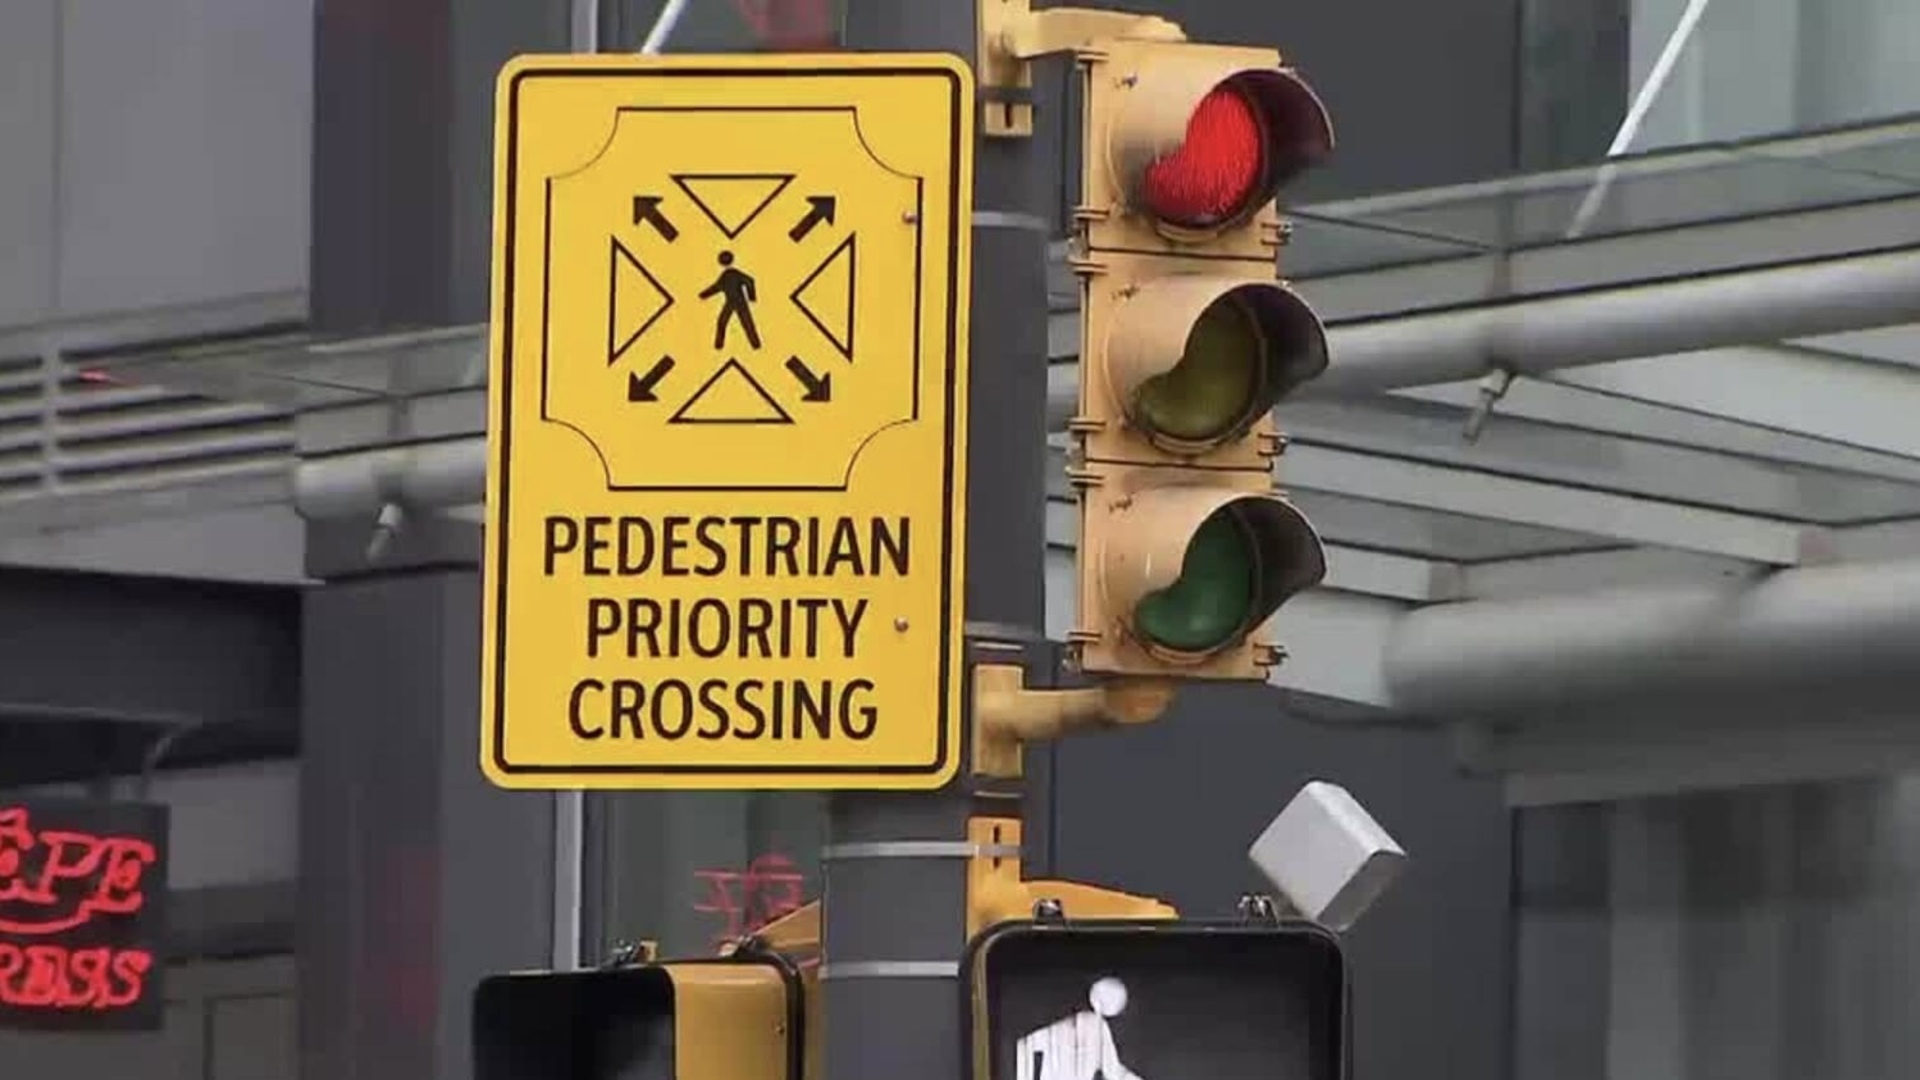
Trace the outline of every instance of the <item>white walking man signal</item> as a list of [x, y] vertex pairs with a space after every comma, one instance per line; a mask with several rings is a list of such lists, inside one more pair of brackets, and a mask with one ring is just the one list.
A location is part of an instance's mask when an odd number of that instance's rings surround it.
[[1089, 1009], [1026, 1034], [1016, 1045], [1016, 1080], [1144, 1080], [1120, 1061], [1108, 1021], [1124, 1012], [1129, 999], [1126, 984], [1111, 976], [1098, 979], [1089, 990]]

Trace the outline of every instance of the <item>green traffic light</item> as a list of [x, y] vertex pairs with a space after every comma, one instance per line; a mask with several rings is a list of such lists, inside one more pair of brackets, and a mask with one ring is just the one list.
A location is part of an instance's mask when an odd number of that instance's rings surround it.
[[1136, 400], [1136, 414], [1142, 423], [1156, 433], [1185, 442], [1207, 443], [1237, 434], [1261, 404], [1267, 348], [1254, 312], [1237, 297], [1229, 293], [1208, 305], [1192, 325], [1180, 360], [1172, 368], [1142, 384]]
[[1177, 652], [1202, 654], [1225, 646], [1247, 630], [1257, 600], [1259, 571], [1254, 532], [1230, 504], [1209, 515], [1194, 533], [1184, 555], [1180, 575], [1172, 584], [1143, 598], [1133, 612], [1136, 631], [1154, 645]]

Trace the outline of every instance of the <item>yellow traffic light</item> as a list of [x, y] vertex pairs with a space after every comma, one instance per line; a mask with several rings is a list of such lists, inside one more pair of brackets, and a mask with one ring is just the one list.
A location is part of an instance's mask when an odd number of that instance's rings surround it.
[[1069, 429], [1076, 443], [1072, 477], [1081, 488], [1080, 619], [1072, 638], [1089, 673], [1204, 678], [1263, 678], [1280, 654], [1255, 634], [1286, 600], [1325, 578], [1324, 551], [1310, 522], [1274, 489], [1272, 467], [1284, 444], [1269, 415], [1276, 403], [1326, 369], [1325, 331], [1311, 308], [1276, 277], [1276, 254], [1283, 234], [1274, 201], [1281, 187], [1332, 148], [1331, 122], [1314, 92], [1271, 51], [1166, 40], [1101, 40], [1078, 54], [1085, 75], [1083, 181], [1076, 269], [1083, 279], [1080, 405]]
[[974, 939], [964, 962], [970, 1032], [968, 1080], [1073, 1080], [1087, 1075], [1090, 1061], [1106, 1076], [1298, 1077], [1302, 1080], [1333, 1080], [1348, 1075], [1348, 978], [1341, 943], [1331, 932], [1310, 923], [1222, 923], [1074, 919], [1055, 923], [1024, 921], [997, 924]]
[[542, 1080], [561, 1076], [586, 1080], [803, 1080], [804, 1006], [801, 978], [785, 960], [768, 953], [723, 958], [611, 967], [579, 971], [514, 973], [484, 978], [474, 996], [474, 1080]]

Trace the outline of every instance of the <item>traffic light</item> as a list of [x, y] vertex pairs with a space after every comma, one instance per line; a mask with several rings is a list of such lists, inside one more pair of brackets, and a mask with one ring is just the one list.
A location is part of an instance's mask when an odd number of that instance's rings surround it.
[[774, 954], [737, 954], [724, 958], [613, 966], [580, 971], [518, 973], [492, 976], [481, 982], [474, 996], [474, 1078], [482, 1080], [803, 1080], [803, 983], [791, 964]]
[[969, 1080], [1083, 1080], [1094, 1075], [1156, 1077], [1204, 1076], [1212, 1080], [1340, 1080], [1348, 1074], [1347, 976], [1340, 944], [1330, 931], [1306, 922], [1255, 923], [1024, 921], [999, 924], [975, 938], [964, 965], [970, 1001]]
[[1101, 40], [1077, 53], [1084, 76], [1082, 192], [1074, 267], [1083, 280], [1080, 409], [1068, 426], [1076, 446], [1070, 476], [1081, 491], [1079, 622], [1071, 637], [1086, 673], [1238, 679], [1262, 679], [1281, 654], [1255, 634], [1286, 600], [1325, 578], [1325, 554], [1311, 523], [1274, 489], [1273, 464], [1285, 445], [1270, 416], [1276, 403], [1326, 369], [1325, 331], [1311, 308], [1276, 277], [1276, 256], [1284, 233], [1274, 202], [1282, 186], [1332, 149], [1331, 122], [1316, 95], [1272, 50], [1125, 38]]

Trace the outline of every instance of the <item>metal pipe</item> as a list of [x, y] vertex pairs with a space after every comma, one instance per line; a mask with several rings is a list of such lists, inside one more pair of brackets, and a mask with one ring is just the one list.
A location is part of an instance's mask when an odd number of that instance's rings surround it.
[[554, 792], [553, 902], [551, 940], [551, 964], [555, 970], [570, 971], [584, 967], [583, 953], [590, 952], [582, 933], [585, 914], [585, 793], [580, 791]]
[[[555, 970], [575, 970], [582, 966], [585, 942], [582, 931], [586, 916], [585, 791], [554, 792], [551, 936], [551, 964]], [[579, 53], [599, 52], [601, 0], [573, 0], [572, 51]], [[643, 52], [656, 52], [676, 26], [680, 12], [664, 9], [647, 39], [652, 48], [643, 48]], [[479, 385], [485, 378], [487, 357], [484, 350], [476, 350], [467, 385]], [[480, 465], [484, 473], [484, 453]]]
[[[1300, 397], [1359, 396], [1400, 388], [1475, 379], [1488, 372], [1496, 356], [1520, 376], [1609, 361], [1759, 343], [1904, 324], [1920, 320], [1920, 250], [1842, 258], [1424, 314], [1337, 325], [1329, 329], [1330, 368], [1301, 391]], [[1051, 427], [1058, 431], [1077, 408], [1077, 374], [1070, 365], [1055, 365], [1050, 374], [1048, 410]]]
[[441, 509], [478, 503], [485, 497], [486, 445], [482, 437], [383, 448], [301, 461], [294, 472], [294, 504], [298, 513], [311, 520], [337, 519], [375, 513], [389, 503], [417, 509]]
[[691, 0], [669, 0], [655, 20], [639, 50], [644, 55], [654, 55], [659, 53], [674, 33]]
[[1526, 710], [1546, 715], [1570, 703], [1616, 697], [1738, 689], [1746, 693], [1825, 680], [1914, 679], [1920, 671], [1920, 560], [1788, 570], [1753, 585], [1650, 589], [1510, 602], [1478, 602], [1425, 608], [1403, 617], [1385, 649], [1384, 672], [1392, 703], [1407, 710], [1433, 714], [1484, 715]]
[[[970, 818], [992, 804], [1002, 813], [1018, 813], [1015, 799], [981, 797], [966, 775], [937, 793], [836, 792], [829, 795], [829, 840], [836, 850], [823, 855], [821, 1004], [828, 1018], [822, 1047], [823, 1073], [837, 1080], [961, 1080], [968, 1051], [962, 1011], [961, 965], [967, 943], [969, 861], [927, 852], [920, 841], [971, 842]], [[964, 613], [969, 651], [975, 656], [1021, 654], [1024, 643], [1045, 638], [1046, 387], [1048, 239], [1041, 152], [1034, 139], [976, 139], [972, 218], [971, 297], [968, 416]], [[841, 46], [853, 52], [946, 51], [978, 63], [980, 5], [949, 0], [843, 0]]]
[[[1473, 308], [1332, 326], [1328, 332], [1332, 367], [1302, 391], [1301, 397], [1352, 397], [1401, 388], [1479, 378], [1497, 356], [1520, 376], [1621, 359], [1775, 341], [1920, 321], [1920, 251], [1899, 251]], [[302, 463], [296, 483], [302, 513], [314, 518], [323, 504], [338, 513], [374, 513], [388, 498], [368, 503], [382, 476], [393, 483], [406, 505], [435, 508], [477, 503], [484, 493], [485, 444], [477, 438], [333, 457]], [[1046, 372], [1048, 430], [1061, 431], [1078, 406], [1078, 372], [1072, 363], [1052, 363]]]
[[1480, 377], [1497, 356], [1523, 374], [1609, 361], [1759, 343], [1908, 323], [1920, 318], [1920, 252], [1909, 250], [1531, 300], [1451, 312], [1346, 325], [1336, 330], [1331, 368], [1304, 391], [1313, 396], [1350, 395]]
[[[1607, 152], [1608, 159], [1617, 158], [1629, 150], [1646, 118], [1668, 82], [1686, 46], [1691, 40], [1709, 6], [1710, 0], [1689, 0], [1633, 101]], [[1573, 240], [1583, 235], [1602, 206], [1615, 178], [1617, 167], [1610, 162], [1600, 170], [1587, 194], [1583, 199], [1565, 236]]]
[[599, 32], [601, 0], [571, 0], [569, 40], [571, 51], [579, 53], [596, 53], [599, 49]]

